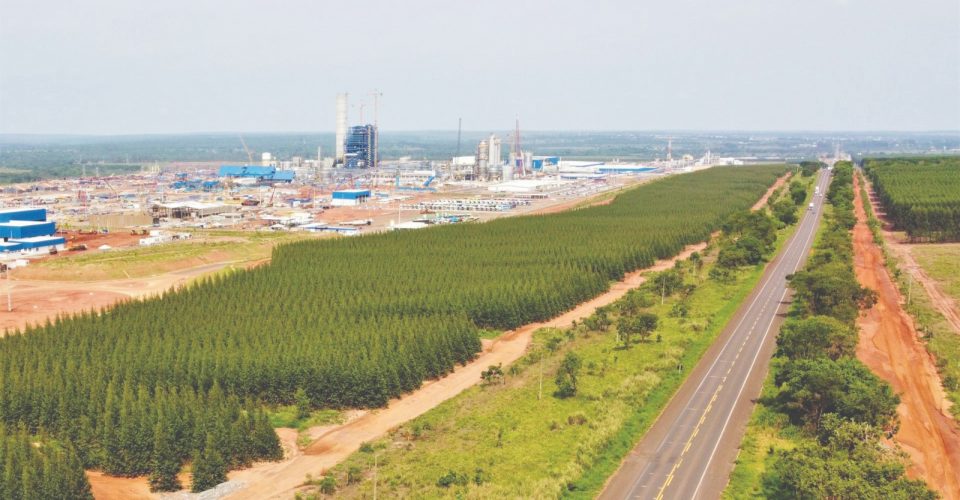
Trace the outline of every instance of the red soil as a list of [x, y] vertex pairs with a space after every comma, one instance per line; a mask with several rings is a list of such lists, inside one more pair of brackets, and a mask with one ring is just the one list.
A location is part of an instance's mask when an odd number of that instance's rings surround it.
[[906, 471], [910, 477], [923, 479], [946, 499], [960, 499], [960, 429], [948, 411], [949, 403], [943, 390], [932, 356], [928, 353], [919, 339], [912, 320], [901, 308], [901, 295], [886, 270], [881, 250], [874, 242], [867, 224], [859, 189], [855, 186], [855, 208], [857, 223], [853, 231], [854, 260], [857, 278], [861, 285], [878, 292], [877, 304], [858, 319], [861, 334], [857, 348], [857, 357], [879, 376], [891, 384], [902, 400], [897, 409], [900, 420], [900, 427], [893, 439], [908, 453], [911, 463]]
[[903, 269], [910, 274], [915, 281], [920, 284], [930, 299], [934, 308], [941, 313], [953, 329], [955, 333], [960, 334], [960, 303], [943, 291], [939, 283], [928, 275], [915, 259], [911, 249], [918, 245], [932, 245], [930, 244], [911, 244], [898, 237], [891, 229], [892, 225], [887, 219], [882, 207], [876, 199], [871, 184], [867, 180], [866, 185], [874, 213], [883, 223], [882, 234], [886, 245], [904, 265]]

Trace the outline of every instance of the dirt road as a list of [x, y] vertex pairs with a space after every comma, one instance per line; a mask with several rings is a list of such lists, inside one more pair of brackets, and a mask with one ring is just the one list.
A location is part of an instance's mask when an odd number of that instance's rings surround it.
[[901, 263], [905, 264], [901, 268], [911, 275], [914, 281], [920, 285], [929, 297], [934, 308], [941, 313], [953, 329], [955, 333], [960, 334], [960, 305], [955, 299], [944, 292], [938, 282], [929, 276], [919, 264], [912, 252], [915, 245], [904, 242], [892, 230], [892, 224], [886, 219], [884, 209], [876, 199], [871, 183], [867, 181], [866, 186], [874, 214], [883, 224], [882, 234], [886, 245], [894, 254]]
[[855, 186], [855, 209], [857, 220], [853, 233], [854, 259], [856, 275], [862, 286], [875, 290], [878, 294], [877, 304], [859, 318], [860, 337], [857, 349], [857, 357], [879, 376], [890, 383], [902, 401], [898, 408], [900, 427], [894, 439], [908, 454], [912, 463], [908, 468], [908, 476], [923, 479], [946, 499], [960, 500], [960, 429], [948, 411], [949, 403], [944, 392], [933, 360], [918, 338], [911, 318], [902, 310], [900, 294], [886, 270], [880, 248], [875, 244], [867, 224], [859, 189]]
[[769, 188], [767, 192], [753, 205], [752, 210], [756, 211], [765, 206], [768, 200], [775, 190], [781, 187], [787, 183], [792, 176], [792, 172], [788, 172], [788, 173], [778, 178], [774, 185]]

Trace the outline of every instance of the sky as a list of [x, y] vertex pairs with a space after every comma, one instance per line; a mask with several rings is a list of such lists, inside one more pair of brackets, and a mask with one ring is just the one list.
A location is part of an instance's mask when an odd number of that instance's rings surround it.
[[448, 0], [311, 0], [60, 0], [0, 0], [0, 133], [63, 134], [140, 134], [151, 133], [333, 131], [335, 94], [350, 92], [350, 123], [372, 118], [374, 88], [381, 93], [379, 120], [383, 130], [454, 130], [462, 117], [464, 130], [509, 130], [517, 119], [526, 130], [677, 130], [826, 131], [831, 130], [960, 131], [960, 0], [943, 0], [486, 0], [475, 2]]

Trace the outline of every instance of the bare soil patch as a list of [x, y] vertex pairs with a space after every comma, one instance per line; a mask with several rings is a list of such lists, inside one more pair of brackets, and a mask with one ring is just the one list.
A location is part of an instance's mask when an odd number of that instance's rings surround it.
[[885, 267], [882, 252], [875, 243], [868, 227], [859, 189], [855, 186], [855, 209], [857, 220], [853, 233], [855, 271], [860, 284], [877, 292], [877, 304], [859, 318], [860, 336], [856, 356], [879, 376], [891, 384], [902, 400], [898, 408], [900, 427], [893, 439], [904, 449], [911, 459], [907, 472], [910, 477], [923, 479], [946, 499], [960, 499], [960, 429], [948, 410], [950, 404], [943, 389], [933, 359], [919, 339], [912, 320], [901, 307], [901, 296]]
[[882, 234], [886, 245], [895, 255], [899, 261], [905, 264], [901, 269], [910, 274], [913, 280], [920, 285], [930, 298], [934, 308], [941, 313], [953, 329], [955, 333], [960, 334], [960, 306], [955, 298], [944, 292], [942, 285], [927, 274], [914, 255], [913, 248], [929, 244], [915, 244], [907, 243], [905, 238], [892, 230], [893, 225], [887, 218], [882, 206], [877, 200], [869, 180], [866, 184], [872, 208], [875, 215], [883, 224]]

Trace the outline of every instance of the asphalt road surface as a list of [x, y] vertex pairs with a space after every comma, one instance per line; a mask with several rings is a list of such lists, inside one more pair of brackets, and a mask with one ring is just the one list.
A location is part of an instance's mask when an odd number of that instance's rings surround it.
[[[811, 248], [819, 221], [824, 196], [813, 196], [814, 209], [803, 207], [803, 215], [795, 234], [768, 266], [758, 285], [733, 317], [723, 332], [705, 354], [657, 420], [610, 480], [601, 494], [600, 499], [683, 499], [718, 498], [726, 485], [748, 420], [760, 391], [775, 345], [775, 337], [788, 306], [786, 277], [800, 268]], [[822, 169], [817, 180], [821, 194], [826, 194], [830, 173]]]

